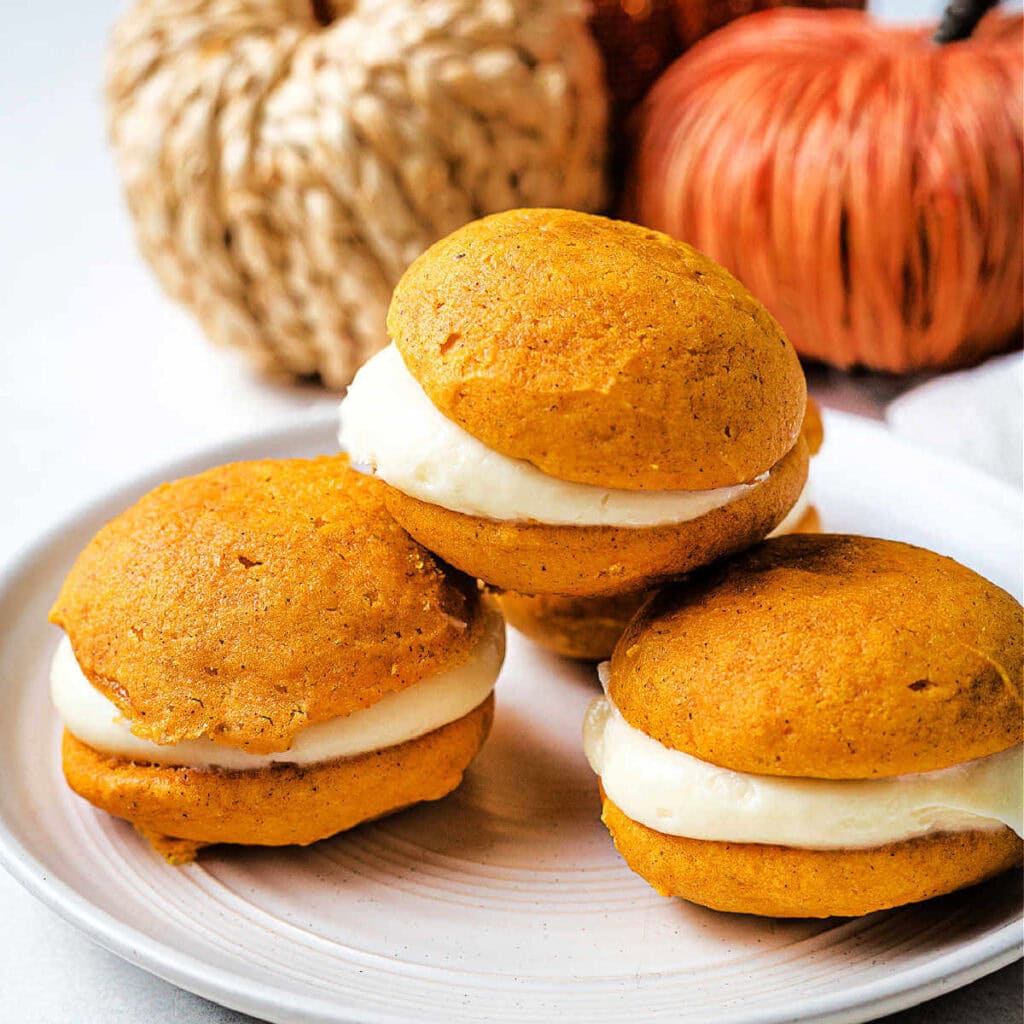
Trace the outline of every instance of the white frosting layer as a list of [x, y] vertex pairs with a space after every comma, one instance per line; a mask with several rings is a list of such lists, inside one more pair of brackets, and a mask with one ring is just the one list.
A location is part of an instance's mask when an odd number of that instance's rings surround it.
[[274, 763], [311, 764], [351, 757], [410, 741], [460, 718], [479, 706], [493, 690], [504, 656], [505, 632], [502, 616], [489, 611], [484, 634], [467, 662], [421, 681], [348, 716], [311, 725], [300, 731], [289, 751], [267, 754], [254, 754], [202, 738], [169, 745], [159, 745], [134, 735], [119, 709], [91, 684], [78, 665], [69, 640], [63, 637], [51, 666], [51, 698], [68, 731], [92, 748], [123, 759], [154, 764], [253, 771]]
[[756, 486], [757, 482], [705, 491], [627, 491], [565, 481], [545, 474], [530, 463], [495, 452], [445, 416], [436, 408], [407, 368], [393, 343], [368, 361], [357, 373], [341, 406], [340, 442], [355, 463], [371, 467], [379, 477], [408, 496], [458, 512], [501, 521], [534, 521], [554, 525], [645, 527], [690, 521], [736, 500]]
[[663, 834], [726, 842], [757, 843], [813, 849], [846, 849], [875, 847], [931, 833], [971, 830], [995, 830], [1009, 825], [1019, 836], [1024, 832], [1024, 759], [1022, 746], [942, 770], [875, 780], [829, 780], [764, 776], [727, 770], [667, 747], [628, 724], [607, 696], [592, 701], [584, 725], [584, 750], [608, 797], [629, 817]]

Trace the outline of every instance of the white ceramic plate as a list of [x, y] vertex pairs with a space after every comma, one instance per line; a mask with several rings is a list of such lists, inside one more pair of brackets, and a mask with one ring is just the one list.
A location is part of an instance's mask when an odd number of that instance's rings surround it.
[[[113, 952], [197, 994], [274, 1021], [534, 1021], [567, 1018], [591, 1022], [684, 1019], [690, 1022], [862, 1021], [918, 1002], [1006, 965], [1020, 954], [1020, 882], [1012, 876], [931, 903], [854, 920], [784, 922], [720, 914], [656, 895], [620, 862], [600, 821], [595, 782], [579, 750], [583, 709], [596, 690], [592, 670], [545, 654], [512, 633], [493, 736], [456, 794], [302, 850], [221, 850], [184, 869], [168, 868], [125, 824], [96, 811], [66, 790], [58, 764], [59, 726], [47, 702], [47, 666], [59, 633], [45, 622], [46, 611], [74, 557], [101, 524], [159, 481], [155, 477], [99, 501], [44, 538], [5, 575], [0, 600], [0, 859], [34, 893]], [[832, 413], [826, 417], [826, 444], [813, 469], [813, 492], [827, 528], [909, 540], [953, 556], [1020, 596], [1021, 585], [1020, 503], [1015, 492], [981, 475], [903, 445], [872, 423]], [[162, 479], [238, 458], [311, 454], [334, 450], [333, 422], [253, 439], [168, 467]]]

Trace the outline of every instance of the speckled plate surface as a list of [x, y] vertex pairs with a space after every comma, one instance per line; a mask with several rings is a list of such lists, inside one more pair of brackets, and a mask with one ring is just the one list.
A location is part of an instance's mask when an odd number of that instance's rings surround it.
[[[99, 526], [159, 480], [152, 477], [96, 503], [45, 537], [4, 574], [0, 604], [0, 860], [25, 886], [100, 943], [134, 963], [201, 995], [272, 1021], [535, 1021], [569, 1018], [591, 1022], [684, 1019], [690, 1022], [862, 1021], [918, 1002], [990, 972], [1018, 957], [1022, 925], [1020, 879], [1008, 875], [968, 892], [860, 920], [784, 922], [726, 915], [658, 897], [619, 861], [598, 816], [596, 785], [579, 748], [583, 709], [596, 690], [592, 669], [546, 655], [512, 632], [493, 736], [456, 794], [302, 850], [221, 850], [184, 869], [168, 868], [124, 824], [93, 810], [64, 787], [58, 764], [59, 726], [47, 702], [47, 666], [59, 633], [45, 622], [46, 610], [73, 558]], [[824, 449], [814, 464], [812, 489], [827, 529], [909, 540], [956, 557], [1019, 596], [1021, 588], [1020, 500], [1012, 488], [904, 445], [868, 421], [828, 414]], [[333, 422], [256, 438], [167, 467], [160, 480], [238, 458], [311, 454], [334, 450]]]

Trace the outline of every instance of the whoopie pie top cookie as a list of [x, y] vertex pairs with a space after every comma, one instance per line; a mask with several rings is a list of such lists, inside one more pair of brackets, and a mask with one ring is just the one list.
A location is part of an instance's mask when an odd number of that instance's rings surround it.
[[305, 727], [348, 715], [468, 660], [482, 635], [486, 620], [474, 582], [443, 564], [410, 538], [385, 510], [380, 482], [352, 471], [345, 456], [236, 463], [158, 487], [103, 528], [81, 554], [64, 583], [49, 618], [67, 632], [76, 662], [91, 684], [129, 719], [134, 735], [164, 746], [202, 737], [255, 754], [286, 751]]
[[769, 314], [723, 269], [683, 244], [632, 224], [560, 210], [518, 210], [470, 223], [434, 246], [411, 266], [395, 291], [389, 321], [394, 341], [360, 369], [342, 402], [340, 441], [355, 461], [387, 483], [387, 508], [412, 536], [450, 563], [495, 588], [533, 594], [605, 596], [640, 590], [755, 543], [777, 526], [797, 502], [807, 477], [808, 447], [800, 432], [806, 409], [806, 386], [797, 357]]
[[407, 368], [439, 411], [495, 452], [528, 462], [552, 478], [624, 490], [705, 490], [747, 483], [767, 472], [795, 446], [805, 411], [805, 382], [795, 351], [765, 308], [725, 269], [692, 248], [661, 233], [629, 223], [565, 210], [527, 209], [504, 212], [472, 222], [431, 247], [411, 265], [396, 288], [388, 315], [388, 330]]
[[608, 679], [608, 696], [628, 724], [669, 748], [738, 772], [820, 779], [873, 779], [942, 769], [1006, 750], [1022, 740], [1022, 616], [1020, 604], [1003, 590], [949, 558], [906, 544], [857, 536], [795, 535], [775, 539], [698, 573], [655, 596], [632, 621], [615, 649]]

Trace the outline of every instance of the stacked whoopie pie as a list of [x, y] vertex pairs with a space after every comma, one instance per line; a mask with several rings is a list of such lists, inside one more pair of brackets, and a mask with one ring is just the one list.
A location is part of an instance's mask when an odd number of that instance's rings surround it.
[[341, 407], [341, 441], [356, 463], [368, 466], [387, 486], [387, 508], [417, 540], [452, 564], [499, 590], [574, 598], [630, 594], [751, 545], [776, 528], [797, 501], [806, 482], [809, 449], [801, 430], [807, 404], [804, 376], [793, 348], [769, 313], [723, 268], [682, 243], [633, 224], [567, 211], [515, 210], [470, 223], [431, 248], [412, 264], [396, 288], [387, 319], [392, 343], [360, 369]]
[[1010, 595], [952, 560], [906, 544], [851, 536], [807, 535], [774, 539], [658, 592], [631, 622], [603, 673], [608, 696], [593, 701], [585, 727], [585, 750], [601, 782], [604, 820], [628, 865], [661, 892], [723, 910], [778, 916], [860, 915], [953, 891], [1022, 863], [1024, 760], [1021, 743], [1022, 607]]
[[474, 582], [443, 564], [409, 537], [385, 511], [381, 484], [350, 469], [346, 456], [308, 460], [257, 461], [224, 466], [159, 487], [104, 527], [79, 556], [52, 610], [50, 619], [67, 632], [52, 661], [52, 699], [65, 724], [62, 765], [69, 785], [93, 804], [134, 824], [169, 860], [186, 861], [206, 843], [306, 844], [418, 801], [437, 799], [454, 789], [488, 733], [493, 713], [492, 691], [504, 654], [504, 624], [500, 613], [484, 604]]

